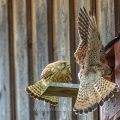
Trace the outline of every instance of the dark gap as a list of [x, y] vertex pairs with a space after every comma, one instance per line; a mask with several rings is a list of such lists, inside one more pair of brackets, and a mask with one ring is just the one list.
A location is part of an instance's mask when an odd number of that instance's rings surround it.
[[[29, 78], [28, 76], [29, 82], [29, 84], [33, 84], [34, 80], [34, 66], [33, 51], [33, 37], [32, 28], [33, 30], [32, 25], [32, 0], [26, 0], [26, 18], [27, 22], [26, 20], [27, 24], [27, 37], [28, 51], [28, 72]], [[29, 103], [30, 109], [29, 110], [30, 120], [34, 120], [35, 119], [34, 116], [34, 110], [33, 112], [34, 108], [34, 102], [33, 98], [30, 97], [29, 99]]]
[[15, 78], [15, 64], [14, 57], [15, 59], [14, 50], [14, 24], [13, 15], [14, 17], [13, 12], [13, 0], [8, 0], [8, 7], [7, 5], [8, 9], [8, 35], [9, 51], [9, 62], [10, 68], [9, 66], [10, 76], [10, 119], [12, 120], [16, 120], [16, 96], [15, 98], [16, 93], [16, 89], [15, 85], [16, 87]]
[[96, 0], [91, 0], [91, 6], [90, 4], [91, 10], [91, 14], [96, 17]]
[[76, 65], [75, 61], [74, 54], [76, 47], [76, 41], [75, 26], [75, 14], [74, 1], [73, 0], [69, 0], [69, 12], [70, 26], [70, 60], [71, 64], [72, 78], [72, 82], [74, 83], [78, 82], [76, 80]]
[[114, 7], [115, 21], [115, 35], [119, 35], [117, 34], [120, 33], [120, 26], [119, 28], [120, 22], [119, 23], [120, 20], [120, 14], [119, 10], [120, 6], [120, 1], [118, 0], [114, 0]]
[[[77, 83], [76, 74], [76, 65], [75, 61], [74, 54], [76, 47], [76, 41], [75, 26], [75, 3], [74, 2], [76, 1], [70, 0], [69, 1], [69, 13], [70, 27], [70, 57], [71, 67], [72, 77], [72, 81], [73, 83]], [[72, 120], [77, 120], [77, 117], [73, 111], [72, 114]], [[75, 101], [73, 98], [72, 103], [72, 108], [74, 105]]]
[[74, 4], [75, 6], [74, 1], [70, 0], [69, 1], [69, 13], [70, 27], [70, 59], [71, 65], [72, 79], [73, 84], [74, 83], [78, 82], [76, 80], [76, 65], [75, 61], [74, 54], [76, 47], [76, 41], [75, 26], [75, 9]]
[[48, 0], [47, 3], [47, 15], [48, 29], [48, 52], [49, 58], [49, 62], [53, 62], [54, 58], [53, 49], [53, 0]]
[[[54, 58], [53, 45], [53, 26], [54, 28], [53, 23], [53, 0], [48, 0], [47, 3], [47, 15], [48, 29], [48, 55], [49, 63], [53, 62]], [[56, 114], [55, 107], [51, 105], [50, 106], [50, 119], [52, 120], [56, 120]]]

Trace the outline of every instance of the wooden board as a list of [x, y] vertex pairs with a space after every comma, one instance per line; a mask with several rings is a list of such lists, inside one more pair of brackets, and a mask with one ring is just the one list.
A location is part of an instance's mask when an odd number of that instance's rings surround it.
[[[0, 110], [1, 108], [0, 116], [0, 120], [22, 120], [62, 120], [94, 120], [98, 120], [98, 114], [96, 111], [95, 114], [91, 113], [88, 115], [82, 115], [77, 117], [72, 114], [72, 103], [71, 99], [64, 97], [60, 98], [59, 107], [56, 108], [50, 107], [49, 103], [45, 103], [42, 101], [35, 101], [28, 96], [24, 90], [26, 86], [40, 79], [40, 74], [43, 68], [50, 62], [60, 59], [66, 59], [71, 61], [71, 67], [73, 75], [73, 80], [77, 80], [77, 73], [79, 69], [79, 66], [75, 64], [74, 56], [73, 55], [74, 51], [77, 46], [79, 39], [76, 26], [77, 26], [76, 22], [79, 8], [85, 6], [87, 10], [91, 10], [97, 17], [97, 22], [99, 30], [101, 34], [101, 38], [105, 46], [113, 38], [115, 33], [117, 34], [120, 28], [119, 25], [120, 17], [119, 6], [120, 0], [108, 1], [110, 0], [98, 0], [100, 1], [92, 0], [35, 0], [1, 0], [0, 3], [0, 67], [0, 78], [1, 76], [0, 85]], [[110, 102], [105, 103], [104, 107], [101, 110], [101, 119], [107, 119], [115, 114], [119, 109], [120, 104], [119, 103], [120, 98], [118, 93], [117, 97]], [[62, 94], [62, 90], [66, 88], [60, 88], [60, 97]], [[74, 91], [70, 91], [66, 94], [70, 94]], [[73, 81], [75, 83], [79, 82]], [[49, 91], [53, 89], [52, 87]], [[62, 96], [66, 96], [65, 94]]]
[[0, 1], [0, 111], [1, 109], [0, 116], [0, 120], [7, 120], [9, 119], [11, 115], [10, 114], [10, 88], [9, 83], [10, 85], [9, 72], [9, 56], [8, 45], [9, 47], [8, 40], [8, 29], [7, 31], [8, 26], [7, 15], [8, 15], [7, 8], [7, 0], [3, 0], [5, 1]]
[[16, 95], [14, 95], [16, 99], [16, 110], [17, 120], [28, 120], [30, 119], [29, 108], [29, 100], [28, 96], [25, 91], [25, 87], [28, 86], [28, 59], [27, 38], [27, 33], [26, 16], [26, 2], [23, 0], [13, 0], [14, 9], [13, 10], [13, 15], [14, 27], [13, 31], [14, 39], [14, 43], [12, 43], [14, 48], [14, 58], [13, 58], [15, 61], [14, 65], [15, 67], [15, 86], [13, 86], [16, 93]]
[[115, 34], [115, 26], [114, 22], [115, 23], [114, 19], [113, 15], [114, 17], [114, 1], [104, 0], [99, 0], [99, 1], [95, 3], [97, 4], [96, 7], [97, 8], [96, 11], [98, 12], [96, 12], [98, 27], [100, 33], [100, 37], [102, 41], [104, 46], [106, 45], [114, 38]]
[[79, 86], [79, 84], [64, 83], [50, 83], [44, 94], [45, 95], [56, 96], [67, 97], [71, 97], [76, 98], [78, 92]]
[[[53, 42], [54, 46], [53, 44], [54, 54], [54, 60], [59, 60], [57, 59], [61, 60], [60, 59], [70, 60], [70, 49], [69, 44], [70, 46], [69, 29], [69, 0], [54, 0], [54, 5], [53, 10], [54, 8], [53, 24], [54, 28], [53, 27], [54, 34], [53, 32], [54, 38], [53, 38], [54, 40]], [[72, 113], [71, 115], [72, 107], [72, 102], [70, 98], [63, 98], [63, 97], [59, 99], [59, 104], [57, 109], [59, 109], [56, 112], [56, 120], [71, 120], [72, 118]]]
[[[36, 81], [40, 79], [40, 75], [45, 66], [49, 63], [48, 45], [49, 42], [48, 41], [48, 29], [47, 12], [47, 0], [33, 0], [33, 1], [32, 5], [35, 1], [35, 11], [34, 9], [35, 15], [35, 25], [34, 23], [35, 30], [32, 32], [36, 33], [36, 37], [33, 39], [34, 43], [34, 80]], [[50, 120], [50, 116], [51, 110], [50, 112], [50, 107], [49, 103], [46, 103], [42, 101], [36, 101], [35, 99], [35, 103], [34, 110], [35, 120]]]
[[[100, 33], [100, 37], [102, 41], [104, 46], [106, 45], [114, 38], [115, 34], [115, 30], [114, 17], [113, 18], [114, 14], [114, 1], [104, 0], [98, 0], [100, 1], [96, 2], [97, 6], [96, 9], [97, 7], [97, 18], [98, 28]], [[113, 101], [109, 102], [105, 102], [103, 106], [103, 107], [100, 108], [100, 120], [102, 120], [109, 119], [113, 113], [112, 113], [111, 109], [112, 111], [114, 103]]]

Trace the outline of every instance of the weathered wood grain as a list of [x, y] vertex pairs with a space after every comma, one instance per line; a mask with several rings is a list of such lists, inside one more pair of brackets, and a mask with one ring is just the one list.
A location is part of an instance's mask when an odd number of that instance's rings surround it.
[[114, 12], [114, 1], [111, 1], [111, 2], [108, 0], [99, 0], [97, 3], [97, 8], [96, 6], [97, 10], [96, 8], [97, 12], [97, 19], [98, 27], [100, 34], [101, 39], [104, 45], [105, 45], [113, 39], [115, 35], [115, 27]]
[[[75, 22], [75, 1], [71, 0], [69, 0], [69, 18], [70, 32], [70, 48], [73, 48], [71, 49], [70, 50], [70, 61], [71, 67], [72, 79], [72, 83], [78, 83], [76, 72], [76, 64], [74, 56], [74, 54], [76, 47], [76, 39], [75, 26], [76, 28], [75, 24], [76, 20]], [[77, 120], [77, 116], [76, 116], [74, 111], [72, 111], [72, 118], [73, 120]], [[73, 98], [72, 101], [72, 108], [74, 106], [75, 102], [75, 98]]]
[[[98, 28], [100, 33], [100, 37], [104, 45], [105, 45], [112, 40], [112, 39], [115, 35], [115, 31], [114, 16], [114, 1], [104, 0], [99, 0], [97, 3], [96, 1], [97, 5], [97, 12], [96, 16], [97, 14], [97, 18]], [[105, 102], [103, 106], [103, 107], [100, 108], [100, 118], [101, 120], [108, 119], [110, 118], [108, 117], [110, 117], [112, 113], [111, 114], [110, 109], [112, 109], [112, 107], [114, 103], [115, 102]], [[108, 107], [111, 106], [111, 108]]]
[[8, 23], [7, 18], [7, 1], [5, 0], [4, 1], [0, 1], [0, 111], [1, 109], [0, 116], [0, 120], [8, 120], [10, 117], [10, 94], [9, 79], [9, 63], [8, 59], [9, 61], [8, 46], [8, 29], [7, 31], [8, 26], [7, 21]]
[[[53, 45], [53, 37], [54, 39], [53, 34], [53, 2], [55, 1], [51, 0], [47, 0], [47, 14], [48, 28], [48, 54], [49, 58], [48, 58], [50, 63], [54, 61], [54, 53], [53, 50], [54, 52]], [[56, 111], [54, 106], [50, 105], [50, 119], [52, 120], [56, 120]]]
[[9, 84], [10, 88], [10, 118], [11, 120], [15, 120], [16, 118], [16, 100], [15, 93], [16, 95], [15, 84], [15, 65], [14, 54], [15, 56], [14, 51], [14, 46], [13, 48], [14, 44], [13, 45], [14, 41], [14, 26], [13, 22], [14, 24], [13, 17], [13, 13], [14, 9], [13, 0], [9, 0], [7, 4], [8, 4], [8, 31], [9, 35], [8, 39], [9, 43], [9, 69], [10, 79], [9, 77], [10, 81], [10, 86]]
[[[26, 3], [26, 15], [27, 31], [27, 41], [28, 57], [28, 74], [29, 84], [33, 84], [35, 78], [34, 67], [34, 58], [35, 60], [34, 51], [35, 53], [34, 48], [34, 43], [35, 45], [34, 40], [35, 36], [35, 32], [33, 27], [35, 19], [34, 14], [34, 7], [33, 7], [34, 5], [33, 0], [29, 0], [29, 1], [27, 0]], [[33, 115], [35, 115], [34, 108], [34, 98], [33, 100], [30, 96], [29, 98], [29, 107], [30, 105], [29, 110], [29, 115], [31, 116], [29, 116], [31, 120], [34, 120], [35, 116]], [[34, 16], [34, 20], [33, 18]]]
[[[1, 76], [0, 85], [0, 110], [1, 108], [0, 116], [0, 120], [38, 120], [77, 120], [72, 115], [72, 103], [70, 99], [66, 98], [60, 98], [59, 107], [53, 108], [49, 104], [42, 101], [34, 101], [28, 96], [24, 90], [26, 86], [40, 79], [40, 74], [43, 68], [50, 62], [60, 59], [65, 59], [70, 60], [72, 64], [71, 66], [74, 73], [74, 78], [77, 77], [77, 73], [79, 69], [78, 65], [75, 66], [74, 58], [72, 55], [79, 41], [78, 33], [76, 26], [77, 26], [76, 22], [79, 8], [85, 6], [88, 11], [91, 10], [91, 13], [96, 15], [97, 20], [98, 28], [101, 34], [101, 38], [105, 46], [114, 37], [115, 33], [118, 34], [120, 27], [119, 28], [120, 15], [119, 8], [120, 4], [120, 0], [109, 1], [109, 0], [71, 0], [7, 0], [1, 0], [0, 3], [0, 78]], [[120, 103], [119, 92], [115, 99], [110, 102], [106, 102], [101, 109], [101, 120], [108, 119], [115, 119], [114, 115], [119, 109]], [[78, 120], [98, 120], [98, 113], [97, 110], [94, 114], [84, 115], [78, 116]], [[52, 113], [51, 111], [57, 111], [55, 112]]]
[[29, 101], [28, 96], [25, 91], [25, 87], [28, 86], [28, 55], [27, 50], [28, 52], [27, 45], [27, 36], [26, 15], [26, 2], [23, 0], [14, 0], [13, 2], [14, 6], [13, 17], [14, 17], [13, 22], [14, 20], [14, 43], [12, 43], [14, 48], [15, 60], [15, 78], [16, 85], [13, 87], [15, 87], [16, 95], [16, 110], [17, 120], [30, 120], [29, 107]]
[[[34, 64], [35, 66], [35, 79], [36, 81], [40, 79], [40, 74], [45, 66], [49, 63], [48, 45], [49, 42], [48, 41], [48, 28], [47, 11], [47, 0], [35, 0], [35, 9], [36, 23], [35, 28], [36, 26], [36, 35], [35, 46], [35, 50], [34, 54], [35, 58], [36, 59]], [[50, 120], [50, 107], [49, 103], [45, 103], [44, 101], [36, 101], [35, 99], [35, 120]]]
[[[53, 23], [54, 29], [54, 60], [63, 59], [70, 60], [70, 52], [69, 43], [70, 45], [69, 38], [70, 40], [69, 35], [69, 0], [54, 0], [54, 18], [53, 22], [55, 23]], [[72, 106], [71, 108], [71, 99], [67, 98], [60, 98], [59, 100], [59, 104], [58, 108], [57, 115], [56, 119], [59, 120], [71, 120], [72, 116], [71, 115]]]

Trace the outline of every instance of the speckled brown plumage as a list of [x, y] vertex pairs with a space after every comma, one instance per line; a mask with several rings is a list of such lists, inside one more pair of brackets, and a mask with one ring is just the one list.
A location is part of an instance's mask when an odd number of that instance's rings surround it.
[[40, 100], [46, 100], [44, 101], [49, 102], [53, 105], [57, 105], [58, 101], [58, 97], [54, 96], [47, 96], [43, 95], [43, 94], [47, 88], [50, 82], [60, 82], [64, 83], [71, 82], [71, 72], [69, 68], [70, 67], [69, 62], [61, 60], [59, 61], [58, 61], [48, 64], [44, 69], [41, 74], [41, 80], [40, 80], [34, 84], [27, 87], [26, 90], [32, 97]]
[[74, 107], [74, 109], [76, 112], [77, 113], [81, 113], [79, 114], [91, 112], [93, 110], [97, 107], [97, 104], [103, 105], [104, 101], [108, 100], [113, 94], [113, 93], [118, 87], [116, 84], [106, 80], [104, 77], [104, 75], [108, 74], [110, 72], [110, 68], [109, 67], [105, 62], [105, 55], [103, 49], [102, 43], [100, 40], [99, 33], [97, 29], [97, 26], [96, 21], [94, 16], [90, 16], [87, 12], [85, 8], [81, 9], [80, 7], [80, 10], [78, 20], [78, 29], [80, 36], [81, 39], [80, 44], [79, 44], [77, 49], [74, 54], [77, 63], [81, 65], [80, 70], [78, 74], [78, 77], [80, 81], [79, 91], [77, 97]]

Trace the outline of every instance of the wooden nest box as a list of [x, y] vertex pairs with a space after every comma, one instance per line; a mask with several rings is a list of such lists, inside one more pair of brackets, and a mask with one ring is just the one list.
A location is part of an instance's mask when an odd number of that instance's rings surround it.
[[113, 81], [120, 86], [120, 35], [114, 39], [109, 43], [108, 44], [105, 48], [106, 57], [109, 65], [113, 70], [112, 81]]

